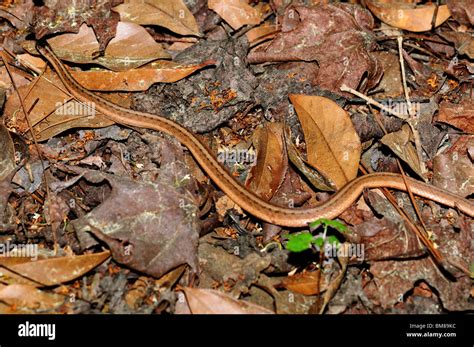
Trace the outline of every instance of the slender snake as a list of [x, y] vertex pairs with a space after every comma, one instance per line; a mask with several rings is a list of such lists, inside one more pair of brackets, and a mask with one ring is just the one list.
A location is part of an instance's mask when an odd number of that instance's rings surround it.
[[[136, 111], [121, 107], [91, 92], [79, 84], [71, 75], [49, 46], [37, 44], [37, 49], [50, 63], [70, 94], [81, 102], [92, 102], [96, 109], [112, 121], [127, 126], [145, 128], [163, 132], [175, 137], [188, 149], [199, 164], [221, 190], [232, 200], [253, 216], [270, 223], [288, 227], [302, 227], [315, 220], [322, 218], [334, 219], [351, 205], [360, 196], [364, 189], [371, 188], [391, 188], [403, 191], [407, 190], [402, 175], [390, 173], [373, 173], [354, 179], [323, 203], [314, 207], [293, 209], [277, 206], [263, 200], [236, 181], [216, 159], [194, 134], [173, 121], [157, 115]], [[455, 194], [407, 177], [407, 181], [413, 194], [429, 199], [450, 207], [456, 208], [470, 216], [474, 217], [474, 203]]]

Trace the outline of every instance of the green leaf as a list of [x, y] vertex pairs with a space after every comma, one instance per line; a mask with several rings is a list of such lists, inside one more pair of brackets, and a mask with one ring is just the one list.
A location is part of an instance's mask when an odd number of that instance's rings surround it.
[[306, 250], [310, 248], [311, 246], [311, 242], [313, 238], [313, 234], [305, 232], [307, 233], [305, 233], [293, 234], [289, 235], [289, 239], [286, 245], [286, 249], [287, 249], [292, 252], [301, 252]]
[[317, 237], [312, 240], [312, 243], [316, 245], [320, 248], [323, 246], [324, 242], [323, 237]]
[[347, 232], [348, 229], [346, 225], [341, 222], [337, 220], [327, 220], [326, 219], [325, 224], [343, 233]]
[[324, 218], [322, 218], [310, 223], [309, 225], [311, 229], [315, 229], [320, 225], [322, 224], [326, 226], [329, 226], [343, 233], [347, 232], [347, 226], [341, 222], [337, 220], [331, 220]]

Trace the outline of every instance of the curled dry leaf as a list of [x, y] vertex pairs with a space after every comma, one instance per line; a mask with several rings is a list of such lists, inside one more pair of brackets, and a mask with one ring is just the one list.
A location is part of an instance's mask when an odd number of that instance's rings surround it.
[[84, 24], [77, 34], [63, 34], [47, 40], [56, 54], [62, 59], [77, 63], [97, 64], [115, 71], [124, 71], [141, 66], [157, 59], [167, 59], [171, 56], [164, 50], [160, 44], [156, 42], [146, 30], [138, 24], [119, 22], [117, 25], [117, 35], [110, 41], [105, 50], [104, 56], [96, 57], [99, 47], [94, 31]]
[[113, 10], [119, 13], [122, 21], [145, 25], [157, 25], [168, 29], [180, 35], [191, 35], [200, 36], [199, 28], [193, 15], [185, 5], [182, 0], [127, 0], [124, 3], [113, 8]]
[[237, 300], [217, 290], [205, 289], [183, 288], [190, 311], [194, 314], [272, 314], [275, 313], [265, 308], [247, 301]]
[[467, 55], [470, 59], [474, 59], [474, 38], [472, 33], [466, 32], [460, 32], [453, 31], [449, 32], [443, 32], [439, 34], [449, 42], [453, 42], [457, 51], [462, 55]]
[[349, 181], [356, 177], [361, 153], [361, 145], [360, 140], [348, 115], [345, 111], [332, 100], [318, 96], [294, 95], [289, 96], [298, 116], [304, 132], [307, 149], [307, 154], [308, 162], [317, 169], [322, 174], [334, 182], [335, 187], [339, 189]]
[[208, 8], [216, 12], [222, 18], [235, 30], [240, 28], [245, 25], [252, 25], [259, 24], [262, 20], [262, 13], [257, 8], [250, 6], [246, 0], [208, 0]]
[[414, 143], [414, 141], [410, 127], [406, 124], [404, 124], [401, 130], [385, 135], [381, 140], [382, 143], [390, 148], [394, 153], [398, 157], [407, 163], [420, 177], [424, 177], [421, 168], [418, 155]]
[[105, 252], [68, 257], [50, 258], [46, 259], [32, 260], [28, 258], [21, 262], [16, 259], [12, 262], [10, 258], [0, 258], [0, 268], [1, 278], [9, 283], [26, 284], [37, 287], [40, 286], [51, 286], [56, 285], [76, 279], [102, 263], [110, 256], [110, 252], [106, 251]]
[[255, 148], [257, 149], [257, 161], [256, 165], [252, 167], [246, 182], [247, 187], [265, 200], [269, 201], [274, 195], [281, 185], [288, 169], [288, 159], [284, 137], [283, 126], [281, 123], [268, 123], [264, 128], [260, 128], [255, 131], [253, 140]]
[[251, 47], [269, 39], [273, 38], [279, 30], [279, 26], [277, 25], [267, 24], [263, 24], [259, 26], [248, 31], [246, 35], [247, 39], [249, 42]]
[[299, 172], [303, 174], [306, 178], [317, 190], [328, 191], [334, 191], [334, 190], [323, 176], [302, 157], [291, 140], [291, 137], [288, 132], [285, 137], [288, 154], [289, 159]]
[[[315, 295], [319, 294], [323, 292], [327, 289], [327, 284], [328, 278], [324, 275], [320, 282], [320, 271], [319, 270], [315, 271], [307, 271], [291, 276], [286, 277], [281, 283], [284, 287], [293, 292], [299, 293], [305, 295]], [[317, 287], [320, 286], [320, 288]]]
[[[435, 5], [427, 5], [415, 7], [411, 4], [404, 1], [381, 1], [367, 0], [366, 2], [368, 7], [372, 12], [376, 16], [382, 21], [394, 27], [415, 32], [429, 31], [432, 27], [432, 22], [435, 10]], [[438, 7], [435, 26], [439, 26], [449, 18], [451, 14], [447, 6], [445, 4]]]

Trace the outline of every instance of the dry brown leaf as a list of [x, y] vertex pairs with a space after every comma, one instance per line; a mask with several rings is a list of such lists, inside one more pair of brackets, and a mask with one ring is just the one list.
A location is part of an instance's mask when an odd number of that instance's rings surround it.
[[61, 295], [45, 292], [40, 290], [33, 286], [18, 284], [14, 284], [6, 286], [0, 284], [0, 301], [12, 306], [17, 306], [19, 310], [22, 309], [34, 309], [38, 311], [52, 310], [65, 303], [66, 297]]
[[279, 30], [279, 29], [278, 25], [266, 24], [264, 24], [259, 26], [248, 31], [246, 35], [247, 39], [249, 42], [251, 47], [252, 47], [260, 43], [269, 39], [273, 38]]
[[[394, 27], [415, 32], [419, 32], [431, 30], [435, 6], [429, 5], [415, 7], [405, 1], [381, 1], [367, 0], [367, 5], [374, 15], [384, 22]], [[435, 26], [439, 26], [449, 18], [451, 14], [447, 6], [442, 4], [438, 9]]]
[[263, 128], [257, 129], [254, 134], [254, 145], [257, 151], [257, 164], [251, 168], [246, 183], [247, 187], [268, 202], [272, 198], [284, 180], [288, 167], [288, 158], [285, 144], [283, 126], [281, 123], [269, 123]]
[[199, 28], [193, 15], [185, 5], [182, 0], [126, 0], [124, 3], [113, 8], [113, 10], [119, 13], [122, 21], [127, 22], [131, 22], [143, 25], [157, 25], [168, 29], [180, 35], [191, 35], [200, 36]]
[[317, 190], [328, 191], [334, 191], [329, 182], [313, 167], [306, 161], [298, 151], [296, 147], [293, 143], [291, 139], [291, 130], [287, 126], [285, 136], [287, 152], [288, 152], [288, 157], [291, 162], [299, 172], [303, 174], [306, 178]]
[[[27, 111], [31, 110], [29, 114], [30, 121], [34, 129], [37, 140], [42, 141], [50, 138], [66, 130], [77, 127], [84, 128], [98, 128], [110, 125], [114, 123], [100, 113], [95, 111], [92, 105], [82, 104], [72, 100], [70, 96], [64, 92], [65, 88], [57, 77], [49, 70], [39, 78], [39, 80], [24, 100]], [[17, 96], [15, 92], [6, 102], [5, 109], [6, 123], [9, 128], [14, 128], [21, 133], [28, 133], [29, 129]], [[23, 98], [30, 87], [26, 86], [18, 89]]]
[[443, 101], [440, 105], [439, 113], [437, 121], [447, 123], [468, 133], [474, 133], [474, 104], [469, 101], [465, 101], [459, 104], [454, 104], [449, 102]]
[[472, 164], [472, 158], [468, 155], [474, 148], [474, 137], [469, 135], [463, 135], [445, 152], [441, 153], [434, 157], [433, 162], [433, 185], [454, 193], [464, 197], [468, 197], [474, 194], [474, 168]]
[[235, 30], [240, 28], [245, 25], [252, 25], [259, 24], [262, 20], [262, 13], [257, 10], [259, 9], [250, 6], [246, 0], [208, 0], [208, 8], [216, 12], [222, 18]]
[[401, 80], [401, 72], [399, 60], [399, 56], [391, 52], [374, 52], [374, 56], [376, 56], [378, 60], [381, 64], [385, 73], [376, 89], [383, 91], [375, 94], [379, 98], [389, 98], [398, 97], [403, 95], [403, 88]]
[[78, 63], [89, 63], [99, 51], [99, 44], [93, 29], [85, 24], [82, 24], [77, 34], [69, 33], [58, 35], [47, 40], [48, 44], [52, 47], [53, 51], [62, 59]]
[[397, 156], [408, 164], [420, 177], [424, 177], [421, 170], [419, 159], [416, 149], [414, 145], [412, 133], [409, 126], [406, 124], [404, 124], [401, 130], [385, 135], [381, 140], [382, 143], [390, 148]]
[[87, 254], [78, 256], [42, 259], [33, 261], [29, 258], [24, 259], [20, 258], [13, 260], [15, 258], [0, 258], [0, 272], [4, 282], [6, 278], [8, 283], [27, 284], [37, 287], [40, 286], [52, 286], [73, 280], [81, 276], [102, 263], [110, 256], [110, 252], [106, 251], [101, 253]]
[[216, 290], [205, 289], [183, 288], [190, 311], [194, 314], [272, 314], [275, 313], [265, 308], [249, 302], [235, 299], [226, 294], [223, 293]]
[[305, 295], [315, 295], [321, 293], [327, 289], [327, 279], [324, 275], [322, 280], [321, 278], [320, 288], [318, 290], [318, 283], [320, 275], [320, 271], [307, 271], [291, 276], [285, 278], [282, 282], [282, 286], [293, 292], [299, 293]]
[[326, 177], [334, 182], [335, 187], [339, 189], [349, 181], [356, 177], [361, 153], [361, 145], [360, 140], [347, 113], [333, 101], [323, 97], [291, 94], [289, 98], [295, 109], [303, 129], [306, 141], [308, 162], [316, 168]]
[[215, 62], [210, 60], [200, 64], [184, 65], [173, 62], [162, 61], [153, 63], [142, 68], [119, 72], [103, 70], [77, 71], [71, 71], [71, 73], [76, 80], [87, 89], [99, 91], [146, 91], [153, 83], [172, 83], [184, 78], [204, 67], [215, 64]]
[[138, 24], [119, 22], [116, 29], [117, 33], [115, 37], [110, 41], [105, 50], [104, 56], [94, 58], [99, 48], [99, 44], [92, 29], [83, 24], [77, 34], [63, 34], [47, 40], [56, 54], [62, 59], [77, 63], [97, 64], [115, 71], [124, 71], [141, 66], [157, 59], [167, 59], [171, 56], [164, 50], [160, 44], [156, 42], [146, 30]]

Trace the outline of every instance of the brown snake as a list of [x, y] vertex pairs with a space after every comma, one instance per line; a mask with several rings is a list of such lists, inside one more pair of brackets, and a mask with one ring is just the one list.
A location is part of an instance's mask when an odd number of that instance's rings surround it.
[[[49, 46], [38, 45], [37, 49], [49, 62], [55, 70], [68, 91], [80, 102], [93, 102], [96, 110], [103, 114], [112, 121], [127, 126], [145, 128], [164, 132], [177, 138], [192, 154], [199, 164], [215, 183], [233, 201], [249, 213], [258, 218], [270, 223], [290, 227], [300, 227], [305, 226], [310, 222], [323, 218], [333, 219], [339, 215], [351, 205], [360, 196], [364, 189], [371, 188], [391, 188], [406, 191], [405, 183], [401, 175], [389, 173], [376, 173], [363, 176], [353, 180], [336, 193], [327, 201], [315, 207], [297, 209], [285, 208], [271, 204], [263, 200], [237, 182], [219, 163], [215, 158], [193, 133], [174, 122], [161, 116], [132, 110], [121, 107], [95, 94], [81, 86], [71, 75]], [[474, 203], [457, 195], [410, 178], [406, 178], [412, 192], [421, 197], [432, 200], [447, 206], [456, 208], [470, 216], [474, 217]]]

